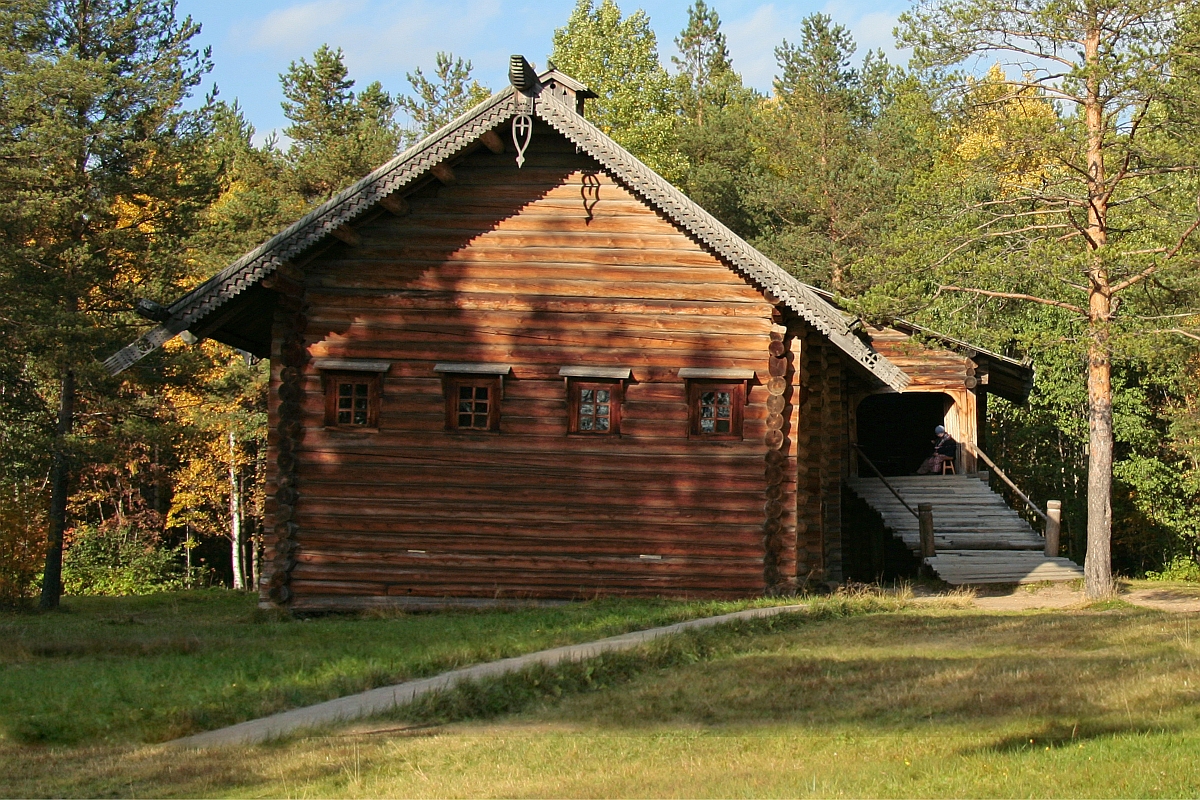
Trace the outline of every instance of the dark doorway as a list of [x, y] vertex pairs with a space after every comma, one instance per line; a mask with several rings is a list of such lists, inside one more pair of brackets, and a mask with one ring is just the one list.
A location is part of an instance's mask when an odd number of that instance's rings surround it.
[[[942, 393], [914, 393], [871, 395], [862, 401], [857, 412], [857, 442], [866, 455], [885, 476], [912, 475], [932, 452], [935, 426], [944, 424], [946, 411], [951, 405], [950, 397]], [[860, 465], [859, 475], [868, 476], [874, 475], [866, 465]]]

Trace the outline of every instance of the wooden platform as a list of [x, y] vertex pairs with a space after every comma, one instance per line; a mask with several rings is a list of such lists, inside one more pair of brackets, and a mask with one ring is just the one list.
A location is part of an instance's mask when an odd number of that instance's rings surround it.
[[[936, 556], [925, 560], [940, 578], [951, 584], [1018, 583], [1072, 580], [1083, 577], [1082, 568], [1069, 559], [1045, 557], [1043, 537], [975, 475], [888, 477], [889, 482], [913, 509], [920, 503], [930, 503], [933, 507]], [[917, 520], [877, 478], [849, 478], [847, 486], [881, 515], [885, 526], [916, 555], [921, 554]]]

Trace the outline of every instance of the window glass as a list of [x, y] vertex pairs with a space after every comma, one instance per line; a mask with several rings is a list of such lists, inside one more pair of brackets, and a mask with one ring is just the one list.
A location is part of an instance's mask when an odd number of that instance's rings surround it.
[[742, 423], [745, 388], [745, 383], [730, 383], [726, 384], [707, 382], [693, 381], [689, 387], [691, 430], [693, 436], [717, 438], [740, 438], [742, 434]]
[[622, 387], [620, 383], [603, 383], [572, 381], [570, 388], [570, 421], [569, 432], [574, 433], [599, 434], [609, 434], [619, 432], [619, 416]]

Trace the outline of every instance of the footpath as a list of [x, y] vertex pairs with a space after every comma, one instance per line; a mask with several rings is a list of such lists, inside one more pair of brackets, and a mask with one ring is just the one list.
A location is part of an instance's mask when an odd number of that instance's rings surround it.
[[166, 745], [189, 748], [239, 746], [259, 743], [302, 731], [377, 715], [407, 704], [424, 695], [452, 688], [463, 682], [497, 677], [537, 665], [548, 666], [591, 659], [602, 654], [630, 650], [664, 636], [739, 621], [768, 617], [803, 610], [803, 605], [789, 605], [751, 609], [614, 636], [587, 643], [565, 646], [450, 671], [431, 677], [379, 688], [314, 705], [300, 708], [175, 740]]
[[[250, 745], [312, 729], [349, 722], [384, 713], [409, 703], [424, 695], [453, 688], [463, 682], [498, 677], [537, 665], [546, 666], [586, 660], [603, 654], [630, 650], [664, 636], [738, 621], [768, 617], [803, 610], [803, 605], [789, 605], [751, 609], [623, 634], [587, 643], [559, 647], [446, 672], [431, 677], [379, 688], [172, 741], [167, 746], [202, 748]], [[1062, 609], [1085, 605], [1083, 593], [1059, 583], [1047, 586], [1032, 586], [994, 592], [983, 589], [962, 597], [966, 604], [988, 611], [1018, 611], [1053, 608]], [[1200, 612], [1200, 595], [1155, 589], [1141, 589], [1123, 594], [1118, 598], [1132, 604], [1157, 610], [1176, 612]], [[914, 596], [917, 603], [946, 600], [946, 595]]]

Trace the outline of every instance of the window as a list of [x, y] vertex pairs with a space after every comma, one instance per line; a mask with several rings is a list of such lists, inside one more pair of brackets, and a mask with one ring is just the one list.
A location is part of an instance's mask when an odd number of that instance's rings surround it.
[[380, 401], [380, 375], [376, 373], [345, 373], [333, 372], [325, 374], [325, 384], [326, 402], [325, 423], [327, 427], [377, 429]]
[[743, 408], [745, 401], [745, 382], [724, 382], [691, 380], [689, 384], [689, 400], [691, 431], [693, 437], [709, 439], [738, 439], [742, 438]]
[[619, 434], [621, 403], [623, 399], [623, 383], [619, 381], [586, 381], [569, 378], [569, 433], [576, 434], [611, 435]]
[[448, 375], [445, 379], [446, 389], [447, 415], [446, 428], [452, 430], [495, 431], [499, 430], [500, 390], [500, 378], [493, 376], [458, 375]]
[[511, 374], [511, 365], [484, 363], [439, 363], [434, 366], [434, 372], [442, 376], [445, 400], [446, 418], [445, 426], [447, 430], [475, 431], [499, 431], [500, 421], [500, 405], [502, 398], [504, 376]]

